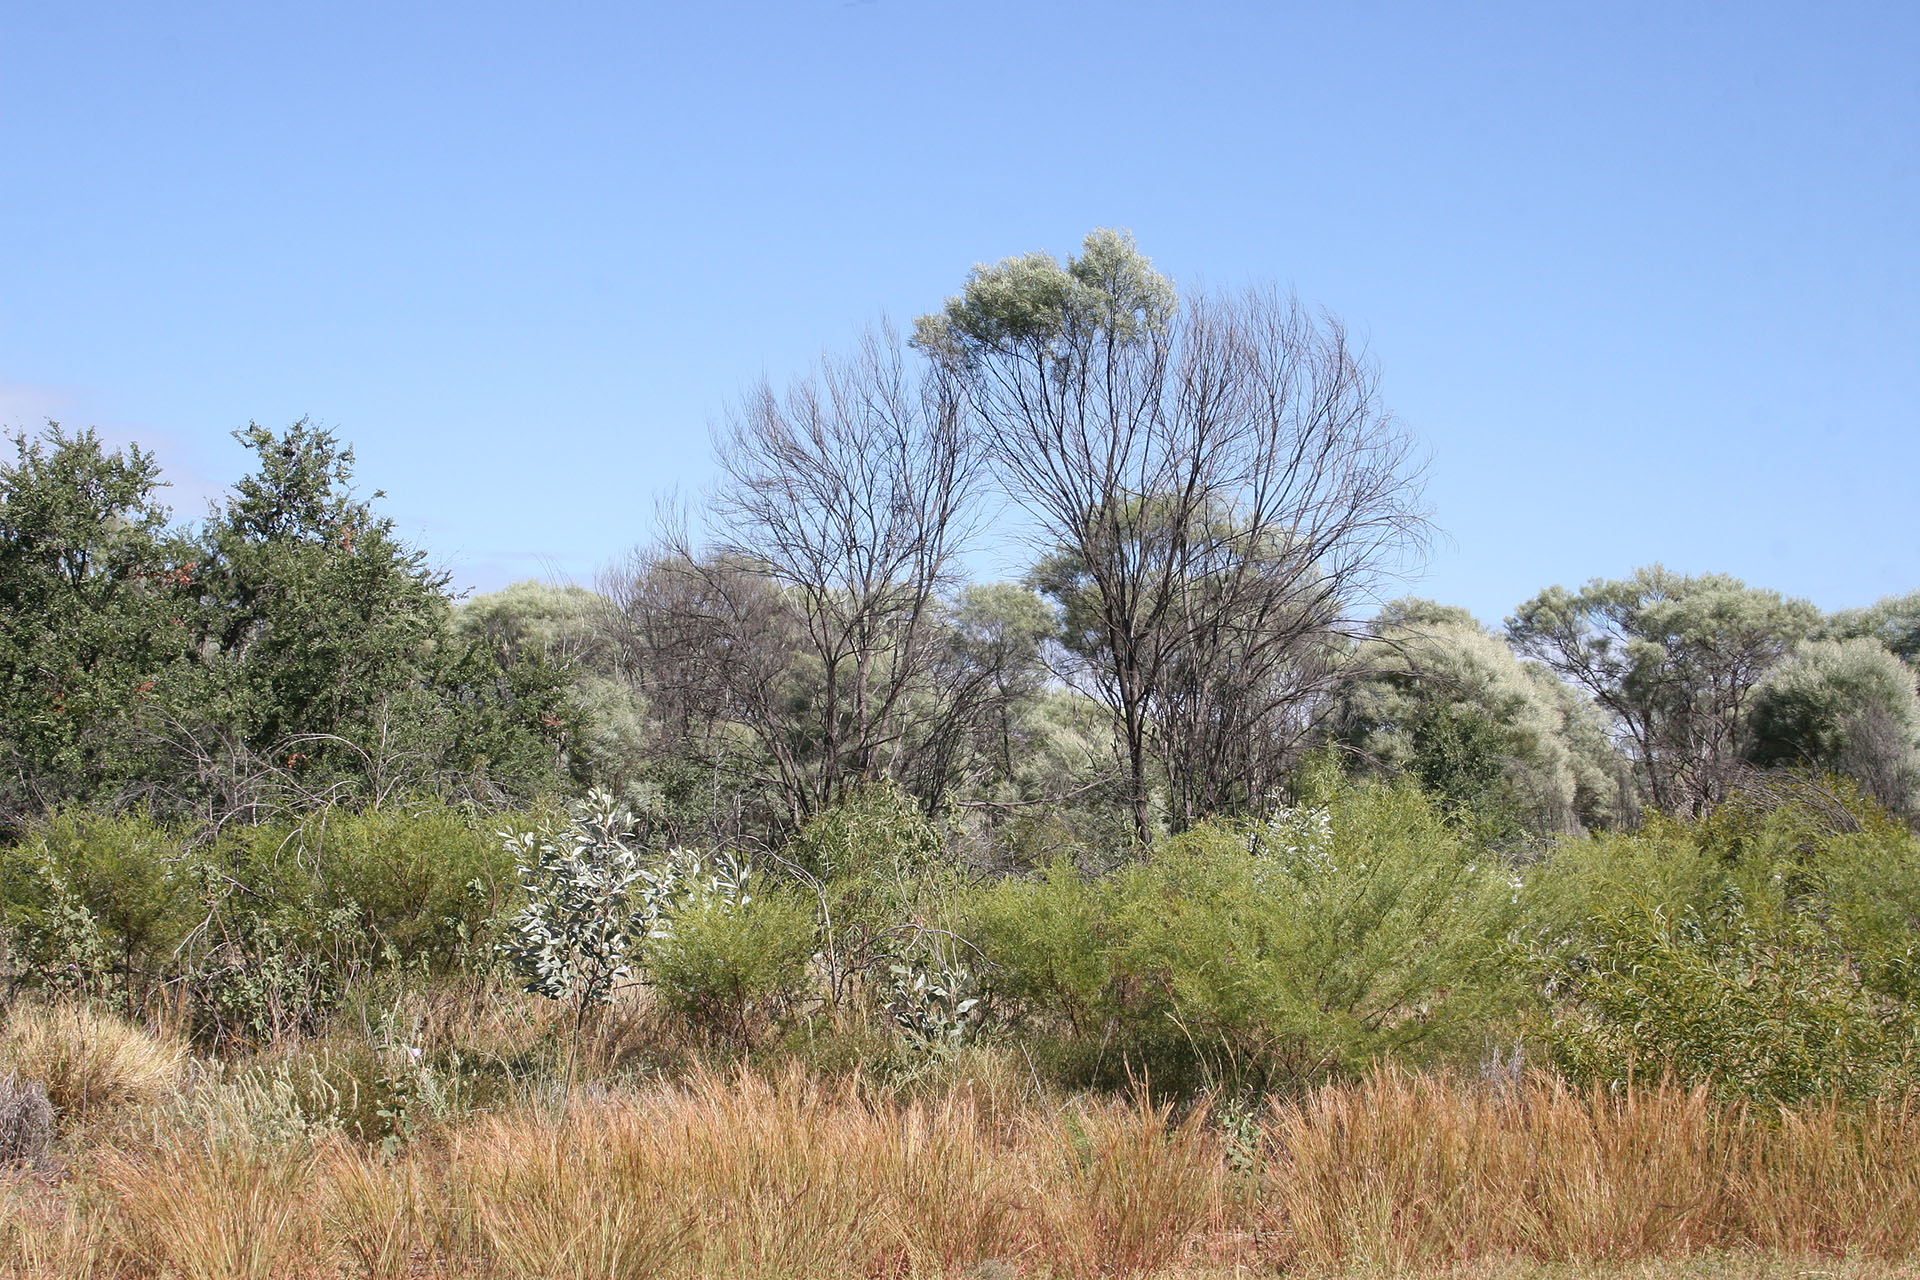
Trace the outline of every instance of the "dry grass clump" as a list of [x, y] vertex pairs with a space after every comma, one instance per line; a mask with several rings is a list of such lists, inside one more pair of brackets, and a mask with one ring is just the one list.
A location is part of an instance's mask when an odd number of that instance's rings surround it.
[[1162, 1271], [1180, 1259], [1190, 1243], [1221, 1213], [1224, 1169], [1220, 1146], [1201, 1109], [1177, 1125], [1170, 1123], [1166, 1107], [1114, 1102], [1060, 1113], [1048, 1122], [1035, 1145], [1044, 1161], [1051, 1148], [1055, 1168], [1034, 1181], [1040, 1251], [1066, 1275], [1145, 1275]]
[[823, 1276], [903, 1273], [915, 1257], [995, 1248], [1005, 1211], [1005, 1168], [988, 1168], [963, 1103], [946, 1116], [878, 1111], [849, 1087], [831, 1088], [791, 1071], [779, 1077], [697, 1075], [686, 1087], [661, 1088], [554, 1118], [532, 1111], [484, 1124], [458, 1141], [453, 1162], [463, 1173], [481, 1246], [516, 1276], [638, 1276], [652, 1273], [756, 1276]]
[[1262, 1197], [1269, 1259], [1282, 1266], [1330, 1269], [1357, 1266], [1403, 1272], [1508, 1255], [1571, 1261], [1679, 1256], [1709, 1250], [1754, 1249], [1777, 1254], [1906, 1258], [1920, 1254], [1920, 1113], [1909, 1103], [1890, 1103], [1859, 1112], [1828, 1105], [1776, 1112], [1711, 1102], [1705, 1091], [1666, 1085], [1636, 1088], [1620, 1096], [1574, 1089], [1554, 1077], [1536, 1077], [1509, 1091], [1477, 1088], [1388, 1069], [1359, 1084], [1334, 1086], [1272, 1109], [1267, 1134], [1273, 1153]]
[[36, 1180], [22, 1179], [0, 1184], [0, 1277], [12, 1280], [88, 1280], [114, 1271], [107, 1257], [106, 1220], [67, 1197], [59, 1196]]
[[42, 1086], [62, 1123], [97, 1117], [120, 1109], [156, 1104], [178, 1086], [186, 1060], [186, 1049], [180, 1042], [155, 1035], [117, 1016], [102, 1013], [83, 1004], [69, 1003], [42, 1008], [16, 1007], [0, 1034], [0, 1066]]
[[485, 1123], [459, 1139], [454, 1155], [482, 1251], [516, 1276], [859, 1276], [960, 1275], [999, 1261], [1049, 1275], [1131, 1275], [1155, 1272], [1176, 1259], [1217, 1212], [1222, 1166], [1200, 1116], [1174, 1126], [1163, 1109], [1114, 1103], [1033, 1116], [1012, 1128], [992, 1128], [967, 1093], [901, 1103], [871, 1100], [854, 1083], [829, 1086], [790, 1071], [779, 1077], [699, 1075], [690, 1083], [552, 1117], [530, 1112]]
[[309, 1258], [321, 1235], [314, 1153], [297, 1147], [205, 1142], [195, 1134], [164, 1133], [149, 1150], [133, 1154], [111, 1149], [97, 1155], [90, 1170], [111, 1208], [118, 1251], [147, 1274], [176, 1276], [183, 1280], [262, 1280], [288, 1274], [297, 1259]]
[[429, 1238], [425, 1232], [431, 1217], [428, 1201], [429, 1192], [417, 1159], [380, 1160], [367, 1151], [336, 1145], [328, 1152], [318, 1177], [330, 1196], [327, 1212], [327, 1230], [368, 1280], [396, 1280], [407, 1275], [418, 1243]]

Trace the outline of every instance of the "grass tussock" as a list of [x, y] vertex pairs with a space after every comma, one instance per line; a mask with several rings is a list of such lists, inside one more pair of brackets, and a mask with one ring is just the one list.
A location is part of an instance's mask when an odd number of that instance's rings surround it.
[[1167, 1108], [1114, 1101], [1049, 1117], [1034, 1145], [1046, 1175], [1036, 1180], [1040, 1251], [1059, 1272], [1072, 1275], [1143, 1275], [1169, 1268], [1220, 1214], [1223, 1171], [1220, 1148], [1201, 1110], [1177, 1125], [1170, 1122]]
[[432, 1220], [418, 1159], [383, 1160], [366, 1151], [337, 1145], [330, 1152], [320, 1174], [330, 1195], [325, 1226], [355, 1272], [372, 1280], [398, 1280], [408, 1274], [417, 1241], [426, 1238], [426, 1226]]
[[684, 1087], [665, 1088], [555, 1117], [533, 1111], [487, 1123], [461, 1138], [456, 1148], [481, 1245], [517, 1276], [678, 1274], [786, 1276], [944, 1273], [1020, 1247], [1013, 1207], [1021, 1187], [1013, 1146], [993, 1143], [965, 1098], [896, 1107], [876, 1104], [851, 1085], [829, 1086], [791, 1071], [778, 1077], [698, 1075]]
[[155, 1105], [178, 1086], [188, 1057], [184, 1044], [83, 1004], [67, 1003], [44, 1007], [17, 1006], [0, 1032], [0, 1067], [41, 1086], [63, 1124], [98, 1118], [116, 1111]]
[[526, 1101], [499, 1114], [468, 1117], [388, 1155], [333, 1134], [252, 1142], [161, 1124], [141, 1140], [133, 1127], [76, 1156], [64, 1184], [20, 1178], [0, 1238], [0, 1274], [172, 1276], [187, 1280], [296, 1276], [571, 1278], [710, 1277], [1073, 1277], [1261, 1275], [1760, 1276], [1781, 1259], [1822, 1259], [1814, 1271], [1862, 1277], [1902, 1274], [1920, 1257], [1920, 1112], [1912, 1107], [1753, 1109], [1673, 1086], [1584, 1093], [1545, 1075], [1507, 1086], [1389, 1070], [1269, 1106], [1254, 1134], [1252, 1159], [1203, 1106], [1179, 1115], [1145, 1100], [1078, 1100], [985, 1105], [965, 1084], [905, 1094], [789, 1070], [775, 1075], [698, 1073], [681, 1083]]
[[91, 1171], [111, 1210], [118, 1250], [139, 1273], [176, 1276], [183, 1280], [263, 1280], [289, 1274], [298, 1259], [310, 1258], [320, 1236], [314, 1154], [294, 1147], [205, 1142], [190, 1133], [167, 1133], [144, 1152], [105, 1151], [94, 1160]]
[[1266, 1135], [1270, 1150], [1261, 1193], [1267, 1257], [1280, 1267], [1331, 1270], [1355, 1267], [1403, 1272], [1511, 1255], [1547, 1260], [1618, 1260], [1746, 1249], [1776, 1254], [1910, 1258], [1920, 1255], [1920, 1110], [1905, 1102], [1849, 1110], [1828, 1104], [1777, 1110], [1713, 1102], [1704, 1088], [1640, 1087], [1620, 1093], [1575, 1090], [1553, 1076], [1537, 1076], [1511, 1089], [1470, 1088], [1438, 1078], [1387, 1070], [1359, 1084], [1329, 1087], [1271, 1110]]

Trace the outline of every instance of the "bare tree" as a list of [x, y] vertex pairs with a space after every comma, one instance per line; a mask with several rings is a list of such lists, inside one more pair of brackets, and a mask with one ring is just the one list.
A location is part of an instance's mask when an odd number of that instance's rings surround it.
[[782, 821], [804, 807], [805, 741], [787, 722], [788, 692], [794, 677], [796, 635], [784, 599], [756, 568], [718, 557], [689, 555], [685, 533], [676, 531], [662, 538], [660, 545], [636, 550], [623, 565], [603, 575], [601, 585], [610, 606], [606, 627], [617, 640], [623, 674], [646, 694], [655, 761], [695, 766], [711, 786], [712, 839], [738, 837], [752, 817], [739, 811], [744, 792], [775, 796]]
[[1150, 763], [1166, 769], [1177, 823], [1253, 798], [1276, 775], [1276, 750], [1298, 738], [1302, 709], [1338, 669], [1324, 659], [1329, 642], [1425, 540], [1420, 471], [1411, 439], [1381, 407], [1376, 373], [1352, 348], [1341, 325], [1271, 291], [1177, 303], [1172, 288], [1122, 233], [1094, 232], [1077, 260], [1034, 255], [975, 270], [963, 294], [920, 324], [917, 342], [962, 381], [1001, 479], [1059, 552], [1040, 572], [1068, 607], [1067, 632], [1116, 717], [1137, 833], [1144, 842], [1152, 830]]
[[[781, 394], [763, 381], [729, 416], [716, 441], [720, 469], [705, 546], [683, 531], [670, 534], [646, 564], [653, 578], [679, 577], [681, 587], [644, 591], [636, 574], [619, 594], [622, 611], [655, 638], [647, 650], [662, 668], [682, 667], [686, 688], [724, 689], [727, 704], [703, 709], [746, 724], [764, 747], [791, 822], [840, 799], [855, 781], [896, 774], [916, 743], [919, 719], [939, 713], [927, 705], [937, 658], [935, 628], [942, 591], [952, 582], [955, 557], [969, 530], [970, 493], [976, 462], [957, 386], [943, 371], [908, 361], [896, 334], [885, 328], [866, 335], [850, 358], [829, 358]], [[718, 657], [689, 651], [749, 647], [757, 656], [710, 670]]]

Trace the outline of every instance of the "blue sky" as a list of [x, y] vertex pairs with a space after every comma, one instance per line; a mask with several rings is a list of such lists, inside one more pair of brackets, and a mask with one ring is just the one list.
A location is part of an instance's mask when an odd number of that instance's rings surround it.
[[1219, 286], [1274, 279], [1343, 317], [1379, 361], [1387, 400], [1432, 453], [1430, 500], [1445, 534], [1418, 589], [1496, 620], [1540, 588], [1662, 560], [1676, 569], [1725, 571], [1836, 607], [1920, 587], [1913, 495], [1920, 472], [1920, 5], [1291, 5], [792, 0], [765, 4], [142, 5], [0, 1], [0, 422], [31, 429], [47, 416], [156, 448], [188, 515], [245, 466], [230, 429], [312, 415], [348, 439], [403, 530], [469, 587], [593, 571], [647, 534], [659, 492], [697, 491], [709, 475], [708, 425], [753, 378], [784, 380], [882, 314], [908, 321], [956, 290], [971, 264], [1033, 249], [1072, 250], [1092, 226], [1123, 226], [1176, 279]]

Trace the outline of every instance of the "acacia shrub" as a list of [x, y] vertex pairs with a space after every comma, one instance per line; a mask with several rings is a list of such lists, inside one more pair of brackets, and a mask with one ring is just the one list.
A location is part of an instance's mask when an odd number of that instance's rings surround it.
[[817, 814], [791, 840], [779, 869], [813, 897], [818, 916], [820, 949], [829, 1002], [837, 1006], [845, 999], [863, 1000], [877, 1016], [889, 1008], [896, 1018], [925, 1002], [908, 992], [916, 983], [949, 991], [972, 986], [971, 957], [957, 943], [953, 907], [966, 881], [949, 850], [947, 835], [896, 782], [884, 781], [856, 787], [842, 802]]
[[203, 913], [196, 913], [197, 885], [190, 868], [196, 855], [188, 833], [139, 813], [110, 813], [69, 806], [30, 826], [24, 839], [0, 850], [0, 915], [14, 938], [27, 977], [39, 985], [78, 994], [118, 994], [138, 1003], [164, 976], [165, 958], [179, 947]]
[[[298, 857], [309, 865], [314, 893], [322, 909], [348, 908], [390, 961], [444, 972], [489, 954], [498, 916], [515, 886], [515, 862], [490, 826], [523, 824], [519, 815], [485, 817], [465, 808], [431, 800], [368, 811], [335, 811], [304, 824], [297, 832]], [[287, 834], [284, 828], [262, 828], [253, 845]]]
[[1113, 1083], [1142, 1072], [1164, 1087], [1282, 1087], [1353, 1070], [1388, 1051], [1426, 1059], [1477, 1046], [1491, 1020], [1518, 1004], [1518, 990], [1495, 960], [1515, 902], [1505, 865], [1469, 841], [1411, 784], [1333, 784], [1320, 804], [1282, 810], [1263, 821], [1207, 822], [1159, 844], [1149, 859], [1091, 879], [1060, 863], [1031, 879], [1003, 882], [971, 897], [965, 916], [967, 930], [992, 962], [993, 1003], [999, 1016], [1044, 1039], [1058, 1069], [1085, 1082]]
[[[259, 1039], [312, 1026], [353, 984], [380, 972], [445, 973], [489, 957], [504, 887], [511, 883], [512, 859], [481, 828], [486, 819], [463, 808], [431, 800], [367, 813], [338, 808], [309, 813], [299, 824], [277, 823], [207, 832], [133, 813], [67, 809], [33, 824], [19, 842], [0, 850], [0, 920], [8, 926], [19, 982], [99, 998], [133, 1011], [159, 1003], [180, 1008], [203, 1039]], [[495, 815], [490, 822], [520, 823], [518, 815]]]
[[1543, 1000], [1540, 1030], [1556, 1066], [1577, 1080], [1624, 1086], [1633, 1076], [1705, 1084], [1728, 1096], [1783, 1102], [1835, 1094], [1862, 1098], [1920, 1083], [1920, 1024], [1914, 979], [1920, 950], [1920, 839], [1836, 779], [1825, 785], [1804, 784], [1788, 797], [1742, 794], [1708, 819], [1693, 823], [1658, 818], [1640, 832], [1565, 845], [1533, 874], [1527, 890], [1525, 945]]
[[714, 894], [704, 895], [674, 916], [668, 936], [652, 941], [645, 951], [645, 966], [665, 1006], [697, 1027], [749, 1042], [763, 1025], [783, 1017], [805, 985], [816, 939], [814, 905], [788, 888], [757, 891], [743, 902]]

